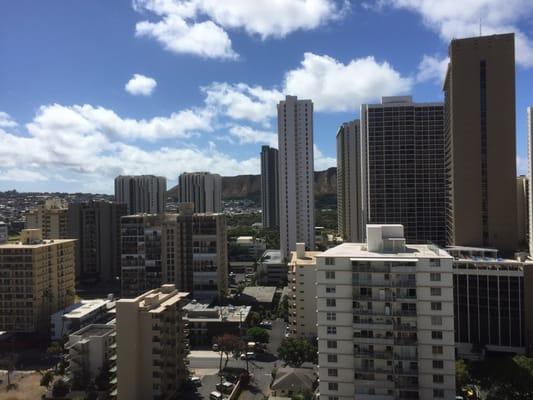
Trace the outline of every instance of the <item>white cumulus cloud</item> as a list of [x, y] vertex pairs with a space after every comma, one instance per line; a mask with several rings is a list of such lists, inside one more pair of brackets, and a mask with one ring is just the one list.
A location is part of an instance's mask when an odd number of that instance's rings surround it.
[[207, 58], [236, 59], [239, 55], [233, 50], [231, 40], [227, 32], [228, 29], [241, 29], [251, 35], [257, 35], [264, 39], [271, 37], [282, 38], [294, 31], [314, 29], [328, 21], [342, 17], [349, 7], [349, 2], [345, 0], [338, 1], [334, 0], [211, 0], [133, 0], [134, 9], [139, 12], [147, 11], [159, 17], [158, 21], [141, 20], [136, 26], [136, 35], [150, 37], [161, 43], [165, 49], [178, 53], [186, 53], [198, 55]]
[[133, 95], [139, 95], [148, 96], [152, 94], [157, 85], [156, 79], [139, 74], [134, 74], [134, 76], [127, 82], [125, 86], [125, 90], [129, 93]]
[[230, 135], [238, 140], [240, 144], [266, 144], [273, 147], [278, 147], [278, 137], [277, 133], [270, 132], [266, 131], [258, 130], [248, 126], [234, 125], [229, 128]]
[[431, 81], [438, 84], [442, 84], [444, 82], [445, 76], [449, 62], [449, 57], [439, 58], [438, 56], [434, 56], [424, 55], [423, 58], [418, 67], [418, 72], [416, 78], [418, 82], [422, 82]]
[[380, 0], [376, 3], [381, 7], [390, 6], [395, 8], [409, 10], [420, 15], [425, 25], [439, 34], [441, 38], [447, 41], [456, 38], [475, 36], [479, 35], [480, 18], [483, 34], [490, 34], [516, 32], [516, 58], [518, 63], [525, 67], [533, 67], [533, 39], [519, 28], [521, 22], [529, 23], [533, 17], [533, 1], [529, 0], [471, 0]]
[[0, 112], [0, 128], [9, 128], [17, 126], [17, 124], [11, 117], [8, 113], [1, 111]]
[[46, 181], [49, 179], [44, 175], [37, 171], [21, 169], [10, 169], [6, 170], [0, 170], [0, 181], [25, 182], [31, 182]]

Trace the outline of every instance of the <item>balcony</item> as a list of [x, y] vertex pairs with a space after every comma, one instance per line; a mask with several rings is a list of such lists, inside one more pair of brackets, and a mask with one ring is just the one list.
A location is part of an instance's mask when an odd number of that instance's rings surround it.
[[418, 370], [417, 368], [401, 368], [395, 367], [394, 369], [394, 373], [397, 375], [403, 375], [418, 376], [419, 371]]
[[411, 338], [403, 337], [397, 337], [395, 338], [394, 339], [394, 344], [397, 345], [402, 345], [413, 346], [417, 345], [417, 338], [415, 337]]
[[392, 374], [392, 367], [381, 368], [369, 367], [355, 367], [354, 369], [355, 373], [360, 373], [362, 374], [369, 373], [388, 374]]
[[354, 350], [354, 357], [361, 358], [385, 359], [390, 359], [393, 357], [393, 353], [385, 351], [386, 352], [375, 352], [360, 350]]
[[396, 331], [413, 332], [417, 331], [417, 327], [409, 324], [394, 324], [393, 329]]
[[417, 360], [418, 358], [417, 354], [409, 353], [405, 352], [403, 353], [394, 353], [393, 357], [396, 360], [408, 361]]

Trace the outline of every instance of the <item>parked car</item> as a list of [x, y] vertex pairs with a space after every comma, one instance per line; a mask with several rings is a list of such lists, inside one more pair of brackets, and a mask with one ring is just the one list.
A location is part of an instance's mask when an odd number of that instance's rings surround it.
[[202, 385], [201, 380], [201, 378], [197, 376], [192, 376], [189, 378], [189, 382], [195, 386], [200, 386]]
[[260, 327], [267, 329], [272, 329], [272, 323], [269, 321], [265, 321], [267, 320], [260, 322]]
[[253, 352], [245, 352], [247, 353], [242, 353], [240, 357], [242, 361], [243, 360], [255, 360], [256, 358], [255, 353]]
[[216, 387], [217, 391], [227, 394], [229, 394], [232, 392], [235, 385], [233, 383], [226, 381], [225, 382], [217, 384]]
[[220, 351], [219, 350], [219, 348], [218, 344], [213, 344], [212, 346], [212, 350], [216, 352]]
[[221, 393], [217, 391], [214, 391], [210, 393], [209, 399], [212, 400], [223, 400], [224, 398], [225, 397]]

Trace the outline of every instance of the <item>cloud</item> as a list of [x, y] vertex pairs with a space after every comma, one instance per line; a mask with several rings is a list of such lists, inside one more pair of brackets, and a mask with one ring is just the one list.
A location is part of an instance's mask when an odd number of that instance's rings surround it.
[[422, 82], [431, 81], [437, 84], [442, 84], [444, 81], [449, 61], [449, 57], [440, 58], [436, 56], [432, 56], [424, 55], [423, 58], [418, 67], [418, 72], [416, 78], [417, 82]]
[[10, 128], [15, 127], [18, 125], [17, 124], [11, 117], [8, 113], [0, 111], [0, 128]]
[[227, 31], [229, 29], [237, 30], [241, 29], [251, 35], [257, 35], [264, 40], [269, 37], [282, 38], [297, 30], [311, 30], [329, 21], [340, 18], [349, 10], [349, 2], [344, 0], [340, 3], [335, 0], [208, 0], [134, 0], [133, 5], [135, 10], [141, 13], [147, 11], [160, 18], [155, 22], [144, 20], [136, 24], [136, 35], [150, 37], [161, 43], [165, 49], [177, 53], [185, 53], [198, 55], [207, 58], [234, 59], [238, 58]]
[[299, 68], [289, 71], [285, 76], [284, 93], [297, 95], [301, 98], [313, 99], [315, 111], [350, 111], [357, 110], [360, 104], [378, 99], [382, 96], [402, 94], [410, 92], [412, 85], [412, 78], [404, 77], [386, 62], [378, 62], [371, 56], [352, 60], [346, 64], [342, 63], [327, 55], [317, 55], [309, 52], [304, 54], [304, 58]]
[[244, 83], [231, 84], [227, 83], [218, 83], [216, 82], [201, 89], [206, 95], [206, 104], [216, 109], [220, 112], [236, 120], [247, 120], [255, 122], [264, 122], [270, 118], [276, 116], [276, 105], [283, 96], [281, 92], [275, 89], [265, 89], [259, 86], [250, 86]]
[[47, 177], [39, 172], [35, 171], [20, 169], [11, 169], [7, 170], [0, 170], [0, 181], [28, 182], [48, 181]]
[[125, 90], [129, 93], [133, 95], [139, 95], [148, 96], [152, 94], [157, 85], [157, 83], [155, 79], [139, 74], [134, 74], [134, 76], [127, 82], [125, 86]]
[[317, 171], [325, 170], [331, 167], [336, 167], [337, 163], [335, 157], [331, 157], [324, 155], [316, 145], [314, 145], [314, 170]]
[[500, 0], [467, 0], [459, 2], [455, 0], [379, 0], [377, 4], [381, 7], [388, 6], [411, 11], [420, 15], [425, 25], [439, 34], [442, 39], [448, 41], [454, 38], [477, 36], [479, 33], [480, 17], [482, 25], [482, 31], [484, 35], [511, 32], [516, 32], [516, 58], [518, 63], [524, 67], [533, 67], [533, 39], [518, 28], [520, 22], [529, 22], [533, 16], [533, 2], [529, 0], [509, 0], [504, 3]]
[[528, 161], [527, 157], [516, 156], [516, 161], [517, 175], [528, 175]]
[[257, 143], [262, 144], [267, 144], [273, 147], [278, 147], [278, 137], [277, 133], [270, 132], [257, 130], [247, 126], [234, 125], [230, 127], [229, 132], [232, 137], [237, 138], [240, 144], [253, 144]]

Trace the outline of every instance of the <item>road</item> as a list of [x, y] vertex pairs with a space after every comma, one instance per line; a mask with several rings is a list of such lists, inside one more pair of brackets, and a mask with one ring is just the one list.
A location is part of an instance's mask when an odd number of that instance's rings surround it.
[[[285, 322], [276, 319], [273, 323], [272, 330], [269, 330], [270, 337], [270, 341], [267, 347], [268, 352], [261, 354], [257, 354], [257, 359], [248, 361], [249, 372], [253, 375], [253, 380], [247, 389], [242, 392], [239, 398], [241, 400], [262, 400], [269, 392], [269, 388], [271, 381], [271, 372], [273, 368], [281, 366], [277, 358], [277, 350], [284, 336], [285, 328]], [[185, 398], [194, 400], [209, 399], [209, 395], [215, 388], [216, 384], [220, 382], [220, 378], [217, 374], [219, 369], [220, 361], [220, 353], [209, 351], [192, 351], [189, 357], [191, 371], [202, 379], [202, 385], [194, 390], [187, 393]], [[246, 361], [230, 358], [227, 366], [230, 368], [238, 368], [246, 371]], [[225, 362], [225, 357], [223, 357], [223, 365]]]

